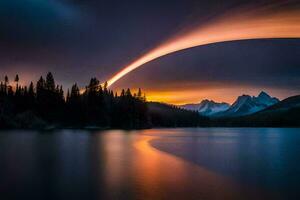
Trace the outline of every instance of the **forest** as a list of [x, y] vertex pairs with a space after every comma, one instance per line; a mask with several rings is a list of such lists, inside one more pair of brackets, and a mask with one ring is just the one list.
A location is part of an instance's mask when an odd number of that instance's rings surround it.
[[57, 85], [52, 73], [48, 72], [45, 78], [41, 76], [35, 85], [32, 81], [27, 87], [19, 84], [20, 79], [17, 74], [11, 82], [6, 75], [0, 85], [0, 128], [5, 129], [15, 128], [30, 129], [57, 128], [100, 128], [107, 129], [111, 128], [134, 129], [138, 129], [156, 127], [187, 127], [203, 125], [207, 119], [199, 115], [198, 112], [188, 111], [175, 106], [162, 103], [151, 102], [147, 102], [145, 95], [140, 88], [136, 93], [132, 93], [130, 89], [123, 89], [119, 94], [107, 88], [107, 83], [101, 85], [97, 78], [92, 78], [82, 94], [80, 89], [76, 83], [65, 93], [62, 85]]

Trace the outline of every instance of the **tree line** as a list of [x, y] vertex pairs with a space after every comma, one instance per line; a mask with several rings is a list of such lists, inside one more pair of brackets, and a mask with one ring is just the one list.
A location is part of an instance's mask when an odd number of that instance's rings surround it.
[[[140, 88], [136, 93], [132, 93], [130, 89], [123, 89], [119, 95], [108, 88], [106, 83], [101, 85], [97, 78], [92, 78], [82, 94], [77, 84], [73, 84], [70, 90], [65, 93], [62, 86], [56, 84], [53, 74], [50, 71], [45, 78], [41, 76], [35, 85], [32, 81], [28, 86], [23, 86], [19, 84], [19, 77], [17, 74], [13, 80], [14, 86], [11, 85], [9, 79], [6, 75], [3, 81], [0, 82], [0, 128], [38, 128], [51, 125], [59, 127], [72, 127], [70, 128], [85, 127], [120, 128], [132, 129], [145, 128], [153, 126], [197, 126], [199, 121], [198, 113], [185, 111], [179, 108], [172, 106], [161, 105], [164, 109], [160, 112], [155, 111], [153, 112], [149, 111], [148, 103], [144, 94]], [[177, 113], [171, 117], [170, 113]]]

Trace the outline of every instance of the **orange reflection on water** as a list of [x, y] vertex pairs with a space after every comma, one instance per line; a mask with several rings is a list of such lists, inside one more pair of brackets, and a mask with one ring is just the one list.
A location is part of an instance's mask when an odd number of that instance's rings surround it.
[[128, 145], [126, 139], [129, 139], [123, 136], [124, 132], [122, 131], [113, 131], [113, 133], [111, 134], [105, 134], [103, 137], [103, 141], [101, 145], [98, 146], [102, 149], [104, 146], [104, 151], [105, 161], [104, 165], [106, 174], [105, 175], [106, 182], [109, 190], [113, 191], [118, 190], [124, 185], [126, 185], [128, 175], [127, 171], [131, 169], [128, 168], [127, 160], [128, 162], [130, 160], [129, 156], [131, 155], [130, 148], [127, 148]]
[[143, 136], [133, 144], [137, 151], [132, 170], [134, 171], [136, 178], [136, 183], [140, 192], [136, 199], [145, 199], [144, 196], [148, 199], [167, 199], [171, 198], [182, 199], [229, 199], [238, 198], [240, 194], [240, 188], [237, 189], [235, 185], [230, 181], [214, 173], [173, 156], [158, 150], [151, 146], [149, 142], [160, 137]]
[[166, 139], [159, 136], [163, 134], [163, 131], [151, 130], [143, 131], [109, 131], [102, 136], [104, 139], [99, 146], [101, 146], [101, 158], [105, 157], [104, 162], [104, 169], [105, 188], [107, 193], [107, 199], [120, 199], [124, 198], [149, 200], [158, 199], [244, 199], [245, 196], [250, 199], [257, 199], [256, 196], [261, 194], [254, 191], [249, 191], [235, 183], [231, 180], [199, 166], [167, 153], [160, 151], [150, 145], [153, 140], [162, 140]]

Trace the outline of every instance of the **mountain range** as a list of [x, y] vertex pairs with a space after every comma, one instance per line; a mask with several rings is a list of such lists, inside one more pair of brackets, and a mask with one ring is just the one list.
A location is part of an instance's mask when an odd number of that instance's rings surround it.
[[226, 110], [215, 114], [214, 117], [233, 117], [249, 115], [250, 114], [255, 113], [275, 104], [279, 102], [279, 99], [270, 96], [265, 92], [261, 92], [257, 97], [255, 96], [245, 95], [239, 96], [235, 102]]
[[198, 104], [190, 104], [182, 105], [181, 107], [188, 110], [198, 111], [201, 115], [213, 117], [231, 117], [244, 116], [252, 114], [258, 112], [267, 108], [279, 102], [279, 99], [272, 97], [265, 92], [262, 91], [258, 96], [242, 95], [237, 98], [235, 102], [231, 105], [227, 103], [221, 102], [223, 103], [218, 103], [211, 100], [204, 100], [202, 101]]
[[231, 105], [224, 103], [218, 103], [211, 100], [204, 100], [197, 104], [189, 104], [181, 106], [182, 108], [190, 110], [197, 111], [202, 115], [210, 118], [210, 122], [209, 126], [229, 126], [248, 127], [252, 126], [257, 127], [298, 127], [300, 124], [300, 95], [296, 96], [289, 97], [280, 101], [276, 98], [269, 95], [265, 92], [262, 92], [257, 96], [242, 95], [237, 98], [235, 102]]
[[266, 126], [271, 127], [299, 127], [300, 123], [300, 95], [296, 96], [293, 96], [285, 99], [275, 104], [255, 113], [248, 115], [238, 117], [216, 118], [212, 119], [212, 126], [236, 126], [247, 127], [251, 126], [262, 127]]
[[222, 102], [223, 103], [218, 103], [212, 100], [207, 100], [207, 99], [202, 101], [198, 104], [187, 104], [180, 106], [183, 108], [188, 110], [197, 111], [201, 114], [205, 116], [210, 116], [215, 114], [221, 112], [228, 110], [230, 106], [230, 104]]

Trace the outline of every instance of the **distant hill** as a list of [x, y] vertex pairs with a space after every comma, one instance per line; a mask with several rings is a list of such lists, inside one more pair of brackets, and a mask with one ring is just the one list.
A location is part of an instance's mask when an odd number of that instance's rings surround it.
[[287, 110], [295, 108], [300, 107], [300, 95], [295, 96], [289, 97], [271, 106], [260, 112], [261, 113], [276, 111], [287, 111]]
[[194, 111], [186, 110], [182, 108], [172, 105], [163, 103], [153, 102], [147, 102], [150, 118], [151, 118], [152, 126], [157, 127], [189, 127], [202, 126], [206, 126], [210, 123], [208, 123], [209, 119], [200, 115], [199, 114], [198, 112]]
[[196, 111], [197, 111], [202, 115], [206, 116], [210, 116], [217, 113], [222, 112], [226, 110], [230, 107], [230, 104], [222, 102], [223, 103], [219, 103], [212, 100], [207, 100], [207, 99], [202, 101], [198, 104], [186, 104], [179, 107], [189, 110]]
[[277, 103], [258, 112], [245, 116], [239, 117], [235, 117], [219, 119], [215, 119], [212, 124], [218, 126], [270, 126], [279, 127], [284, 126], [286, 127], [291, 126], [291, 127], [295, 126], [300, 127], [300, 95], [296, 96], [293, 96], [285, 99]]
[[270, 97], [267, 93], [262, 91], [257, 97], [248, 95], [243, 95], [238, 97], [236, 101], [226, 110], [225, 111], [214, 114], [213, 117], [233, 117], [250, 115], [250, 114], [258, 112], [267, 108], [279, 102], [279, 100], [278, 99], [274, 97]]

